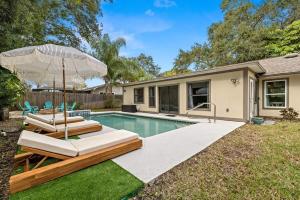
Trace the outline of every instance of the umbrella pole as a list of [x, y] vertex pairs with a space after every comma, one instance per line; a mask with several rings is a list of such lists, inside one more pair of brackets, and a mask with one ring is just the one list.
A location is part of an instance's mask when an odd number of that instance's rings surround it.
[[55, 122], [55, 77], [54, 75], [53, 84], [53, 104], [52, 102], [53, 110], [53, 125], [55, 126], [56, 125]]
[[66, 109], [66, 97], [65, 82], [65, 71], [64, 58], [62, 59], [63, 73], [63, 84], [64, 96], [63, 94], [64, 100], [64, 116], [65, 132], [65, 138], [67, 141], [68, 137], [67, 122]]

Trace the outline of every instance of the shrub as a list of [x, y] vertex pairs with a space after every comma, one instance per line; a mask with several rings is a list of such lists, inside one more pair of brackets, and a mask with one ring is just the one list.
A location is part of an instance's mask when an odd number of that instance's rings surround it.
[[7, 70], [1, 67], [0, 68], [0, 109], [2, 108], [15, 106], [16, 104], [21, 98], [24, 94], [25, 90], [25, 88], [21, 81], [19, 80], [15, 74], [11, 73]]
[[84, 103], [79, 102], [77, 104], [76, 102], [75, 110], [80, 110], [83, 104]]
[[121, 100], [113, 98], [115, 97], [110, 95], [108, 96], [107, 97], [107, 98], [104, 102], [104, 107], [107, 108], [115, 108], [120, 107], [122, 103]]
[[289, 121], [294, 120], [299, 116], [299, 113], [298, 112], [294, 110], [295, 109], [291, 107], [289, 108], [285, 108], [287, 109], [280, 110], [281, 116], [282, 116], [284, 120], [291, 120]]

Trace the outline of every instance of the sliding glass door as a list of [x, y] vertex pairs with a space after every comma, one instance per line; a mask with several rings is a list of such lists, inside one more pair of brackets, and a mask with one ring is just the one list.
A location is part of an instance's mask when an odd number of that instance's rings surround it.
[[169, 86], [159, 87], [159, 111], [165, 113], [178, 113], [179, 109], [178, 96], [178, 85], [173, 85], [175, 86]]

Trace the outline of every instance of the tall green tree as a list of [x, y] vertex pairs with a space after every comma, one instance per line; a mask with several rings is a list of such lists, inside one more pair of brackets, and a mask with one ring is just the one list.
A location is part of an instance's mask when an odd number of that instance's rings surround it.
[[99, 24], [96, 18], [101, 15], [101, 0], [84, 0], [86, 1], [70, 0], [66, 1], [62, 0], [2, 0], [0, 3], [0, 52], [16, 48], [32, 45], [37, 45], [47, 43], [52, 43], [66, 45], [81, 48], [81, 42], [84, 38], [89, 43], [100, 36]]
[[193, 46], [192, 46], [191, 50], [187, 51], [180, 49], [177, 57], [174, 62], [174, 70], [187, 70], [193, 68], [196, 70], [207, 69], [215, 65], [214, 60], [212, 57], [211, 47], [207, 44], [206, 43], [202, 45], [198, 43], [197, 43]]
[[115, 40], [111, 40], [108, 34], [104, 34], [99, 41], [95, 41], [94, 50], [93, 55], [100, 60], [106, 64], [108, 69], [107, 75], [103, 77], [105, 82], [106, 88], [106, 92], [110, 94], [112, 93], [112, 87], [117, 86], [123, 83], [131, 82], [141, 80], [145, 75], [144, 71], [140, 67], [136, 62], [131, 59], [126, 58], [119, 56], [120, 49], [126, 45], [126, 41], [122, 38], [118, 38]]
[[289, 53], [300, 52], [300, 20], [294, 22], [285, 28], [283, 29], [275, 29], [277, 30], [271, 32], [270, 35], [270, 39], [269, 43], [266, 47], [266, 49], [272, 57], [273, 56], [285, 55]]
[[139, 56], [132, 58], [135, 61], [142, 67], [147, 74], [153, 77], [158, 77], [160, 73], [161, 68], [155, 63], [152, 56], [148, 56], [143, 53], [142, 52]]
[[[207, 44], [200, 45], [196, 44], [189, 50], [185, 51], [180, 51], [178, 56], [175, 60], [174, 64], [174, 68], [194, 66], [196, 70], [206, 68], [212, 66], [218, 66], [243, 62], [265, 58], [270, 56], [269, 52], [266, 50], [266, 46], [269, 45], [270, 35], [277, 29], [283, 29], [295, 20], [300, 19], [300, 4], [299, 0], [265, 0], [256, 5], [251, 0], [223, 0], [221, 6], [222, 11], [224, 15], [224, 19], [220, 22], [212, 24], [209, 28], [208, 35], [208, 40]], [[276, 40], [276, 32], [274, 36]]]

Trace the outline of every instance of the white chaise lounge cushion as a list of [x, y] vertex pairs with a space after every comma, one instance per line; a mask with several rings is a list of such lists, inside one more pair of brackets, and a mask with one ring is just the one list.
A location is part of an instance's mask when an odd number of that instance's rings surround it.
[[30, 118], [38, 120], [43, 122], [46, 123], [50, 124], [51, 120], [50, 118], [40, 116], [35, 114], [29, 113], [28, 112], [28, 117], [30, 117]]
[[129, 131], [123, 130], [119, 130], [107, 133], [106, 133], [99, 135], [85, 138], [78, 140], [74, 140], [70, 141], [78, 151], [79, 155], [81, 155], [85, 154], [99, 150], [115, 145], [132, 140], [138, 138], [138, 134]]
[[[83, 121], [67, 124], [68, 130], [75, 130], [79, 128], [87, 128], [93, 126], [100, 126], [99, 122], [92, 120], [86, 120], [84, 121]], [[59, 124], [61, 125], [56, 125], [56, 128], [58, 132], [66, 130], [65, 129], [65, 125], [63, 124]]]
[[[71, 123], [76, 122], [84, 121], [84, 118], [81, 116], [76, 116], [72, 117], [67, 117], [67, 123]], [[64, 117], [59, 117], [61, 118], [55, 118], [55, 123], [62, 124], [60, 123], [64, 123]], [[51, 118], [50, 123], [51, 124], [53, 124], [53, 120]]]
[[[29, 113], [28, 116], [31, 118], [44, 122], [49, 124], [53, 124], [53, 120], [52, 117], [54, 116], [47, 115], [49, 116], [45, 115], [37, 115]], [[70, 123], [75, 122], [82, 121], [85, 119], [81, 116], [76, 116], [72, 117], [67, 117], [67, 122]], [[64, 123], [64, 119], [63, 115], [57, 115], [55, 119], [55, 123]]]
[[31, 124], [40, 128], [47, 131], [52, 132], [56, 132], [56, 130], [55, 126], [51, 125], [41, 121], [34, 119], [30, 117], [26, 117], [25, 120], [26, 123]]
[[68, 141], [63, 140], [54, 138], [40, 134], [39, 134], [29, 131], [24, 130], [21, 134], [18, 141], [18, 144], [24, 146], [38, 149], [50, 152], [64, 155], [73, 157], [77, 156], [78, 152], [78, 150]]

